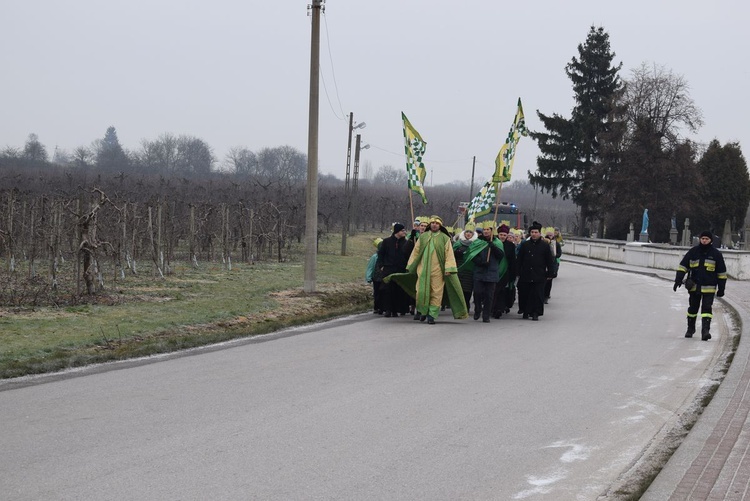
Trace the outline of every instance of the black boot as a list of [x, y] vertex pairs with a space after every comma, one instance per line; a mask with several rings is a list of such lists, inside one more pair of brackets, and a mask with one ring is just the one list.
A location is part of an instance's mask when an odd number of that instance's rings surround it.
[[686, 332], [685, 335], [686, 338], [691, 338], [696, 331], [696, 322], [697, 318], [695, 317], [687, 317], [687, 321], [688, 327]]
[[702, 320], [702, 328], [701, 332], [702, 340], [705, 341], [711, 339], [711, 335], [709, 331], [710, 331], [711, 318], [707, 317], [703, 317]]

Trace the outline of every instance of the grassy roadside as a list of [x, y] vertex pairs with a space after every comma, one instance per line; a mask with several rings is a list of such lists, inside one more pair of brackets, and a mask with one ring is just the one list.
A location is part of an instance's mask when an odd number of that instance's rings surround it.
[[363, 282], [367, 261], [374, 250], [371, 243], [374, 235], [361, 234], [348, 238], [347, 256], [340, 256], [340, 236], [322, 241], [318, 257], [317, 293], [303, 294], [304, 272], [301, 253], [288, 263], [233, 264], [231, 272], [216, 263], [203, 263], [198, 270], [184, 264], [174, 266], [174, 273], [163, 279], [140, 274], [116, 283], [107, 293], [107, 301], [63, 308], [47, 307], [30, 309], [0, 308], [0, 379], [54, 371], [91, 364], [167, 352], [265, 333], [285, 328], [367, 310], [371, 303], [371, 287]]

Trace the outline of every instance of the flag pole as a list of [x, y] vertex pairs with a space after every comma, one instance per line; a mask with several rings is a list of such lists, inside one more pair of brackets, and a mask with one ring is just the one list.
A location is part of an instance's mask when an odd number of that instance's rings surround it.
[[498, 183], [495, 183], [496, 194], [495, 207], [495, 212], [494, 216], [493, 225], [495, 227], [497, 226], [497, 222], [498, 212], [499, 207], [500, 193], [502, 186], [502, 182]]
[[[499, 205], [500, 193], [502, 186], [502, 182], [498, 183], [495, 183], [496, 198], [495, 203], [495, 212], [493, 222], [493, 228], [497, 233], [497, 220]], [[490, 259], [490, 253], [488, 250], [487, 263]], [[492, 246], [492, 237], [489, 243]]]
[[411, 189], [407, 187], [409, 193], [409, 197], [411, 214], [411, 226], [413, 230], [414, 215], [413, 204], [412, 190]]

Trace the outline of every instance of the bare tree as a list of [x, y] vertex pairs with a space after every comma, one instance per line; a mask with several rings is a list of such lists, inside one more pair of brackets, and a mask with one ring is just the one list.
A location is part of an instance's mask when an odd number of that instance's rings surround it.
[[643, 63], [631, 72], [631, 78], [627, 80], [624, 98], [627, 105], [627, 115], [628, 128], [631, 136], [637, 128], [651, 131], [659, 136], [663, 147], [674, 147], [681, 139], [681, 130], [684, 126], [689, 132], [695, 132], [703, 125], [702, 112], [694, 102], [689, 93], [689, 85], [683, 76], [675, 74], [661, 65]]
[[210, 172], [215, 160], [211, 147], [204, 140], [191, 136], [183, 135], [178, 138], [177, 147], [176, 170], [182, 174], [206, 174]]
[[76, 216], [78, 221], [77, 226], [79, 237], [79, 245], [78, 249], [79, 259], [79, 267], [82, 259], [82, 268], [79, 269], [79, 278], [83, 278], [86, 286], [86, 291], [89, 295], [94, 294], [96, 289], [95, 282], [98, 271], [97, 256], [99, 247], [105, 242], [100, 242], [97, 236], [97, 220], [99, 212], [106, 203], [108, 199], [102, 190], [94, 188], [93, 192], [98, 193], [99, 197], [91, 202], [89, 212], [81, 214], [80, 211]]
[[237, 146], [230, 149], [225, 158], [224, 165], [229, 171], [239, 175], [252, 175], [257, 169], [257, 159], [255, 153], [244, 147]]
[[403, 169], [396, 169], [389, 165], [383, 165], [376, 173], [373, 181], [375, 185], [407, 186], [407, 172]]
[[71, 160], [74, 166], [81, 168], [87, 167], [93, 164], [95, 158], [93, 152], [88, 148], [84, 146], [78, 146], [73, 152]]

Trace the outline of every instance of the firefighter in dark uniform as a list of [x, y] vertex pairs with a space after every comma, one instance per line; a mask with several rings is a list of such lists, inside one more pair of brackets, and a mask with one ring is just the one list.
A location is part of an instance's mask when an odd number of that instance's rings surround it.
[[684, 256], [677, 269], [673, 290], [676, 291], [683, 283], [683, 279], [687, 274], [686, 287], [689, 293], [689, 306], [687, 312], [687, 321], [688, 327], [684, 337], [690, 338], [696, 331], [696, 324], [699, 308], [702, 321], [701, 338], [705, 341], [711, 339], [710, 328], [714, 295], [720, 297], [724, 295], [727, 277], [725, 264], [722, 253], [712, 245], [712, 235], [710, 231], [705, 231], [700, 234], [699, 245], [692, 247]]

